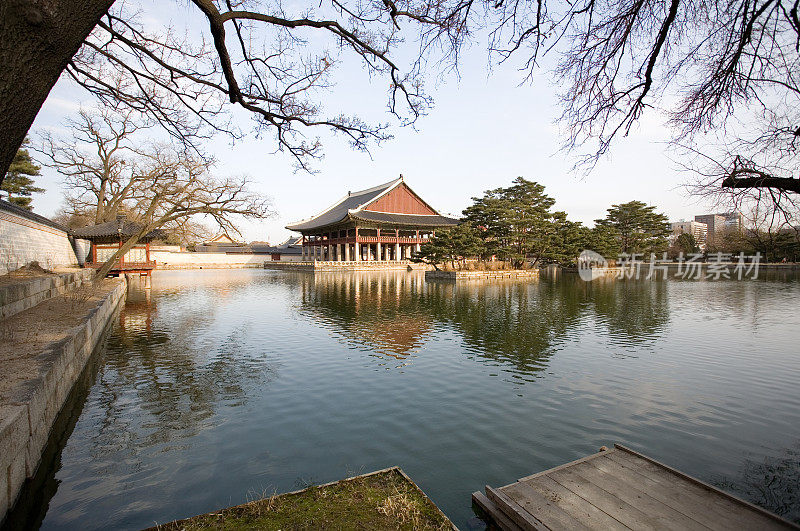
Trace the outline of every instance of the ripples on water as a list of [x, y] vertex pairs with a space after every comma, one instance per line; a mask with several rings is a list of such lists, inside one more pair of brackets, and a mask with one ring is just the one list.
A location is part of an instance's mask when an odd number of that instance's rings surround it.
[[256, 270], [157, 272], [150, 298], [133, 292], [106, 347], [76, 398], [75, 427], [62, 449], [60, 463], [40, 472], [39, 487], [24, 495], [39, 506], [13, 516], [12, 525], [32, 525], [43, 518], [44, 529], [138, 528], [243, 502], [264, 494], [399, 464], [460, 527], [471, 517], [470, 493], [488, 484], [500, 485], [592, 452], [600, 446], [619, 441], [795, 519], [800, 519], [800, 348], [799, 282], [789, 279], [715, 282], [583, 281], [568, 276], [536, 282], [426, 283], [419, 273], [298, 274]]

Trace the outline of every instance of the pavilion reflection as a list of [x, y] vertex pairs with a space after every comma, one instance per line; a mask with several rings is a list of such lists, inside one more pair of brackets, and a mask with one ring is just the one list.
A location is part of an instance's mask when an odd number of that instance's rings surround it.
[[320, 320], [349, 343], [357, 347], [366, 347], [380, 355], [405, 360], [424, 344], [425, 338], [432, 328], [433, 319], [419, 304], [419, 291], [424, 283], [422, 275], [402, 272], [357, 272], [343, 272], [317, 273], [301, 277], [303, 310], [313, 318]]

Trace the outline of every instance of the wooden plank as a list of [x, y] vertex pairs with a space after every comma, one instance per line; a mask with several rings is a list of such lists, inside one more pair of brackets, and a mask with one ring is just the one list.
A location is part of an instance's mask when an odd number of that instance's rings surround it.
[[649, 495], [646, 489], [643, 490], [619, 477], [605, 472], [597, 467], [598, 459], [582, 463], [569, 468], [569, 472], [576, 474], [634, 507], [657, 520], [658, 526], [665, 529], [673, 529], [677, 531], [686, 529], [708, 531], [710, 528], [654, 498]]
[[694, 494], [684, 490], [676, 489], [671, 485], [665, 485], [635, 471], [616, 461], [614, 457], [610, 456], [606, 459], [593, 461], [592, 466], [622, 479], [636, 488], [645, 492], [653, 498], [681, 513], [689, 516], [710, 529], [717, 531], [725, 529], [720, 522], [721, 517], [727, 517], [727, 515], [720, 515], [716, 513], [717, 507], [705, 507]]
[[559, 507], [582, 524], [590, 529], [623, 530], [629, 529], [612, 516], [603, 511], [547, 476], [540, 476], [524, 482], [545, 497], [551, 500]]
[[519, 482], [502, 488], [502, 492], [506, 494], [520, 505], [528, 512], [533, 515], [551, 529], [561, 529], [581, 531], [586, 531], [589, 529], [554, 503], [550, 499], [543, 496], [529, 485], [523, 482]]
[[621, 453], [628, 454], [650, 463], [668, 471], [688, 481], [706, 489], [713, 491], [721, 497], [743, 506], [758, 514], [783, 526], [787, 525], [795, 529], [800, 529], [800, 526], [745, 500], [731, 494], [671, 467], [654, 459], [639, 453], [631, 449], [619, 444], [615, 444], [615, 449], [621, 450]]
[[720, 524], [723, 528], [784, 529], [797, 529], [797, 526], [778, 517], [770, 518], [759, 512], [754, 511], [724, 496], [720, 496], [718, 490], [698, 483], [688, 481], [664, 468], [647, 460], [641, 459], [634, 455], [619, 452], [609, 457], [658, 483], [664, 488], [675, 492], [681, 490], [688, 492], [695, 498], [692, 513], [707, 511], [713, 511], [717, 516]]
[[485, 490], [488, 498], [497, 505], [499, 509], [523, 529], [533, 531], [547, 531], [548, 527], [534, 516], [526, 511], [510, 498], [499, 490], [486, 486]]
[[522, 531], [522, 528], [517, 525], [510, 519], [490, 500], [482, 492], [473, 492], [472, 497], [473, 503], [479, 507], [484, 512], [486, 516], [492, 522], [487, 522], [505, 531]]
[[658, 520], [645, 513], [573, 472], [570, 468], [553, 472], [547, 476], [551, 478], [587, 501], [632, 529], [653, 531], [659, 528]]
[[589, 455], [567, 463], [518, 479], [518, 482], [523, 482], [542, 476], [544, 476], [554, 471], [559, 470], [590, 460], [606, 455], [615, 451], [614, 448], [610, 450], [604, 450], [594, 454]]

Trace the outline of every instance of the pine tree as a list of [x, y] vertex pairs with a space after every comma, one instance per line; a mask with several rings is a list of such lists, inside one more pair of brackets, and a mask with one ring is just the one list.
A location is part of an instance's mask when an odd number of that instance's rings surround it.
[[670, 232], [670, 226], [666, 215], [655, 212], [655, 208], [639, 201], [632, 201], [627, 203], [615, 205], [608, 209], [608, 213], [605, 219], [595, 221], [598, 226], [603, 226], [615, 232], [621, 253], [641, 253], [645, 255], [652, 253], [658, 254], [666, 250], [668, 244], [667, 237]]
[[482, 198], [473, 198], [474, 203], [463, 212], [467, 220], [471, 221], [474, 226], [483, 228], [488, 253], [497, 255], [501, 260], [509, 261], [514, 268], [520, 268], [528, 262], [534, 265], [547, 259], [556, 238], [554, 220], [565, 214], [550, 211], [556, 200], [545, 194], [543, 185], [519, 177], [513, 181], [511, 187], [488, 190]]
[[439, 265], [449, 262], [455, 270], [457, 261], [463, 267], [467, 258], [483, 255], [484, 249], [483, 240], [479, 237], [478, 232], [468, 221], [452, 228], [437, 231], [434, 237], [424, 244], [419, 252], [413, 257], [411, 261], [433, 265], [435, 269], [439, 270]]
[[[2, 182], [1, 190], [7, 192], [7, 198], [9, 202], [28, 210], [32, 210], [31, 203], [32, 201], [31, 194], [44, 192], [44, 189], [33, 186], [34, 181], [29, 177], [40, 176], [40, 167], [35, 164], [27, 149], [20, 148], [17, 152]], [[28, 144], [28, 138], [22, 145]]]

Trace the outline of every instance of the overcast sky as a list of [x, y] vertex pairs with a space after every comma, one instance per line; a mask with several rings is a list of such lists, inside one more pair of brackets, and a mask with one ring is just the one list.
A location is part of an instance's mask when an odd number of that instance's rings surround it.
[[[563, 140], [554, 122], [559, 114], [555, 89], [544, 71], [533, 83], [520, 86], [521, 75], [511, 66], [497, 67], [489, 74], [485, 49], [475, 45], [464, 54], [460, 74], [429, 82], [426, 88], [435, 97], [435, 107], [412, 128], [394, 127], [394, 139], [372, 149], [370, 155], [353, 151], [341, 137], [322, 134], [326, 157], [315, 164], [318, 174], [294, 172], [292, 161], [283, 154], [276, 154], [274, 138], [266, 134], [259, 140], [252, 135], [231, 145], [229, 138], [217, 138], [206, 147], [220, 161], [216, 171], [222, 175], [248, 175], [257, 190], [271, 197], [277, 214], [273, 219], [241, 223], [244, 240], [278, 242], [289, 236], [285, 224], [314, 214], [347, 193], [391, 180], [402, 174], [417, 193], [441, 213], [457, 215], [470, 203], [470, 198], [492, 188], [508, 185], [518, 175], [545, 185], [547, 193], [556, 199], [556, 209], [565, 210], [571, 219], [590, 224], [612, 204], [636, 200], [652, 204], [675, 221], [703, 213], [707, 207], [685, 194], [680, 185], [689, 178], [670, 160], [664, 143], [669, 134], [659, 113], [648, 113], [628, 137], [616, 142], [610, 157], [601, 161], [589, 176], [571, 173], [572, 160], [558, 148]], [[392, 121], [386, 111], [385, 80], [369, 83], [357, 62], [344, 63], [336, 78], [339, 83], [323, 99], [326, 109], [352, 111], [371, 121]], [[44, 128], [59, 129], [59, 124], [83, 105], [95, 104], [64, 77], [50, 95], [33, 126], [31, 138], [36, 143], [36, 133]], [[61, 206], [63, 191], [59, 175], [45, 167], [36, 183], [48, 191], [34, 196], [34, 211], [48, 217]], [[236, 116], [247, 130], [251, 116], [238, 112]]]

